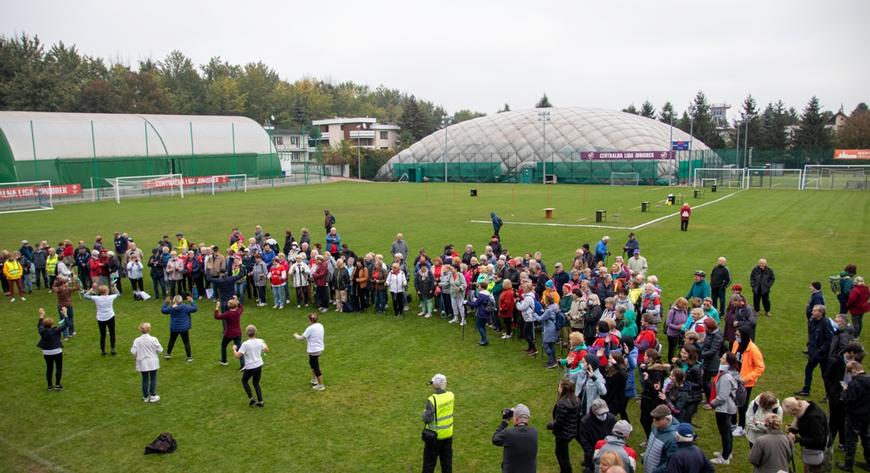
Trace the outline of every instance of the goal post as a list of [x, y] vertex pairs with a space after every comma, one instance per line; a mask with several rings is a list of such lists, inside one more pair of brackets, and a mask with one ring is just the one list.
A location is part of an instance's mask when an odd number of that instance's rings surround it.
[[[213, 196], [216, 192], [235, 191], [247, 192], [247, 174], [231, 174], [229, 175], [222, 175], [210, 176], [206, 177], [211, 181], [210, 187], [211, 193]], [[189, 183], [185, 182], [185, 185], [190, 185]]]
[[805, 165], [803, 171], [800, 186], [800, 190], [811, 189], [819, 190], [828, 189], [854, 189], [865, 190], [870, 189], [870, 165]]
[[116, 202], [120, 204], [121, 200], [126, 197], [149, 196], [155, 196], [167, 195], [172, 196], [179, 195], [182, 199], [184, 196], [184, 182], [182, 174], [165, 174], [161, 175], [129, 176], [121, 176], [113, 178], [105, 178], [111, 184], [114, 189]]
[[611, 172], [610, 177], [610, 186], [638, 186], [640, 182], [640, 173], [636, 172]]
[[0, 183], [0, 214], [5, 213], [23, 212], [47, 210], [53, 210], [53, 189], [49, 180], [40, 180], [36, 181], [20, 181]]
[[747, 169], [747, 187], [753, 189], [759, 188], [772, 189], [800, 189], [802, 181], [803, 171], [800, 169], [766, 169]]
[[725, 188], [739, 188], [741, 189], [745, 187], [745, 182], [746, 170], [741, 168], [695, 168], [693, 172], [693, 187], [702, 187], [707, 183], [715, 183], [717, 186]]

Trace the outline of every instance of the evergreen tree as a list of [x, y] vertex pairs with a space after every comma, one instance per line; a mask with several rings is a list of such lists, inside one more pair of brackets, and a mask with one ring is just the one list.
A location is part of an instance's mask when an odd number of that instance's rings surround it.
[[673, 105], [668, 101], [661, 107], [661, 112], [659, 116], [659, 119], [661, 122], [670, 124], [675, 117], [674, 112]]
[[509, 103], [505, 103], [503, 108], [498, 110], [496, 113], [498, 113], [507, 112], [511, 110], [509, 105], [507, 104]]
[[867, 112], [868, 110], [868, 105], [864, 102], [860, 102], [852, 112], [852, 117], [857, 112]]
[[[418, 141], [428, 134], [427, 129], [428, 124], [426, 118], [415, 97], [413, 95], [406, 99], [402, 114], [399, 120], [399, 123], [403, 131], [407, 131], [409, 136], [415, 141]], [[406, 147], [410, 145], [409, 143], [403, 143]]]
[[693, 131], [690, 116], [685, 110], [679, 120], [675, 121], [674, 125], [681, 130], [687, 133], [690, 133], [690, 130]]
[[453, 124], [472, 119], [482, 117], [487, 115], [485, 113], [477, 112], [465, 109], [463, 109], [454, 113], [451, 121]]
[[720, 136], [712, 119], [710, 108], [705, 95], [703, 91], [699, 91], [696, 95], [690, 110], [690, 117], [693, 122], [690, 126], [695, 137], [703, 142], [711, 148], [722, 148], [725, 144], [724, 139]]
[[644, 117], [652, 119], [656, 119], [656, 109], [649, 101], [645, 101], [642, 105], [641, 109], [639, 114]]
[[818, 98], [814, 95], [805, 107], [801, 116], [799, 126], [794, 137], [794, 147], [804, 149], [822, 149], [831, 147], [831, 138], [829, 130], [825, 127], [826, 123]]
[[[740, 145], [742, 149], [749, 149], [746, 147], [755, 147], [760, 137], [761, 125], [758, 108], [755, 100], [750, 93], [743, 102], [741, 114], [741, 120], [737, 131], [741, 134]], [[747, 129], [748, 131], [748, 142], [747, 139]]]
[[551, 108], [552, 106], [551, 102], [550, 102], [546, 93], [544, 93], [540, 100], [536, 103], [535, 108]]
[[622, 108], [622, 112], [638, 115], [639, 113], [637, 109], [634, 105], [635, 104], [632, 104], [627, 107], [623, 109]]

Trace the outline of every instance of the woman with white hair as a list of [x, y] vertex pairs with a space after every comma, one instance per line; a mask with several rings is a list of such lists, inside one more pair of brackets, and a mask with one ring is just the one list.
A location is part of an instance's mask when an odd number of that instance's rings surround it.
[[141, 335], [134, 340], [130, 351], [136, 358], [136, 370], [142, 374], [141, 388], [144, 402], [154, 403], [159, 401], [160, 397], [157, 393], [157, 372], [159, 368], [159, 354], [163, 349], [158, 339], [150, 334], [151, 326], [149, 323], [145, 322], [139, 325], [139, 330]]
[[[262, 339], [256, 338], [257, 330], [254, 325], [249, 325], [245, 328], [248, 339], [238, 348], [232, 344], [233, 353], [236, 358], [240, 358], [244, 357], [244, 367], [242, 379], [242, 384], [249, 399], [249, 406], [264, 407], [262, 392], [260, 384], [263, 362], [262, 356], [263, 352], [269, 352], [268, 346]], [[252, 380], [256, 396], [256, 400], [248, 383]]]
[[181, 295], [177, 295], [171, 299], [167, 297], [161, 309], [161, 313], [170, 315], [170, 339], [165, 358], [169, 359], [176, 341], [179, 336], [180, 336], [184, 345], [188, 363], [193, 361], [189, 336], [189, 331], [192, 325], [190, 314], [198, 310], [196, 304], [190, 295], [186, 297], [186, 305]]
[[169, 254], [169, 259], [166, 263], [165, 272], [167, 274], [165, 278], [169, 285], [169, 295], [173, 297], [181, 293], [181, 282], [183, 278], [184, 266], [183, 262], [178, 257], [178, 253], [172, 250]]
[[94, 302], [96, 306], [96, 318], [99, 326], [100, 338], [101, 355], [106, 356], [105, 346], [106, 332], [109, 332], [111, 355], [116, 355], [115, 347], [116, 343], [115, 326], [115, 313], [113, 309], [113, 301], [121, 295], [119, 293], [109, 294], [109, 288], [105, 285], [94, 285], [91, 290], [83, 294], [83, 297]]
[[648, 282], [644, 287], [644, 292], [642, 296], [641, 309], [641, 314], [649, 313], [653, 318], [654, 323], [657, 325], [662, 321], [661, 312], [661, 300], [659, 292], [656, 290], [656, 286], [652, 283]]

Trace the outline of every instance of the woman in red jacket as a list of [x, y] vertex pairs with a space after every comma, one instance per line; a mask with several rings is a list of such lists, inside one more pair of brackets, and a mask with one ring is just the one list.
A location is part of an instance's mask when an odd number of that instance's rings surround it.
[[854, 284], [850, 293], [845, 307], [851, 316], [854, 333], [855, 338], [860, 338], [862, 326], [863, 313], [870, 312], [870, 290], [866, 284], [863, 277], [858, 276], [854, 278]]
[[692, 210], [688, 203], [684, 203], [680, 209], [681, 231], [687, 231], [690, 217]]
[[[243, 312], [243, 308], [236, 296], [227, 302], [228, 311], [220, 313], [220, 301], [216, 302], [214, 313], [214, 318], [223, 321], [223, 336], [221, 344], [221, 358], [219, 363], [224, 366], [228, 365], [226, 353], [226, 348], [231, 341], [237, 349], [241, 346], [241, 338], [240, 319]], [[244, 357], [240, 357], [240, 369], [244, 369]]]
[[503, 289], [500, 295], [498, 303], [498, 315], [505, 327], [505, 331], [501, 338], [506, 339], [511, 338], [512, 334], [512, 321], [515, 305], [515, 294], [509, 279], [506, 279], [502, 281]]

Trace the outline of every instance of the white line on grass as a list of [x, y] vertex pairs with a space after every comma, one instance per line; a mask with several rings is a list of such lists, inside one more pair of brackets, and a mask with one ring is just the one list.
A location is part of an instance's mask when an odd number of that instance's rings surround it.
[[62, 467], [41, 456], [34, 452], [18, 447], [2, 437], [0, 437], [0, 443], [7, 445], [10, 449], [36, 463], [37, 463], [53, 472], [63, 472], [67, 471]]
[[[598, 228], [607, 229], [628, 230], [633, 231], [657, 223], [661, 221], [678, 215], [678, 211], [631, 227], [605, 225], [585, 224], [573, 224], [555, 223], [533, 222], [504, 222], [505, 224], [518, 225], [538, 226], [561, 227], [588, 228]], [[693, 210], [710, 205], [731, 197], [744, 191], [740, 190], [724, 196], [718, 199], [694, 206]], [[470, 220], [469, 223], [491, 224], [491, 220]]]

